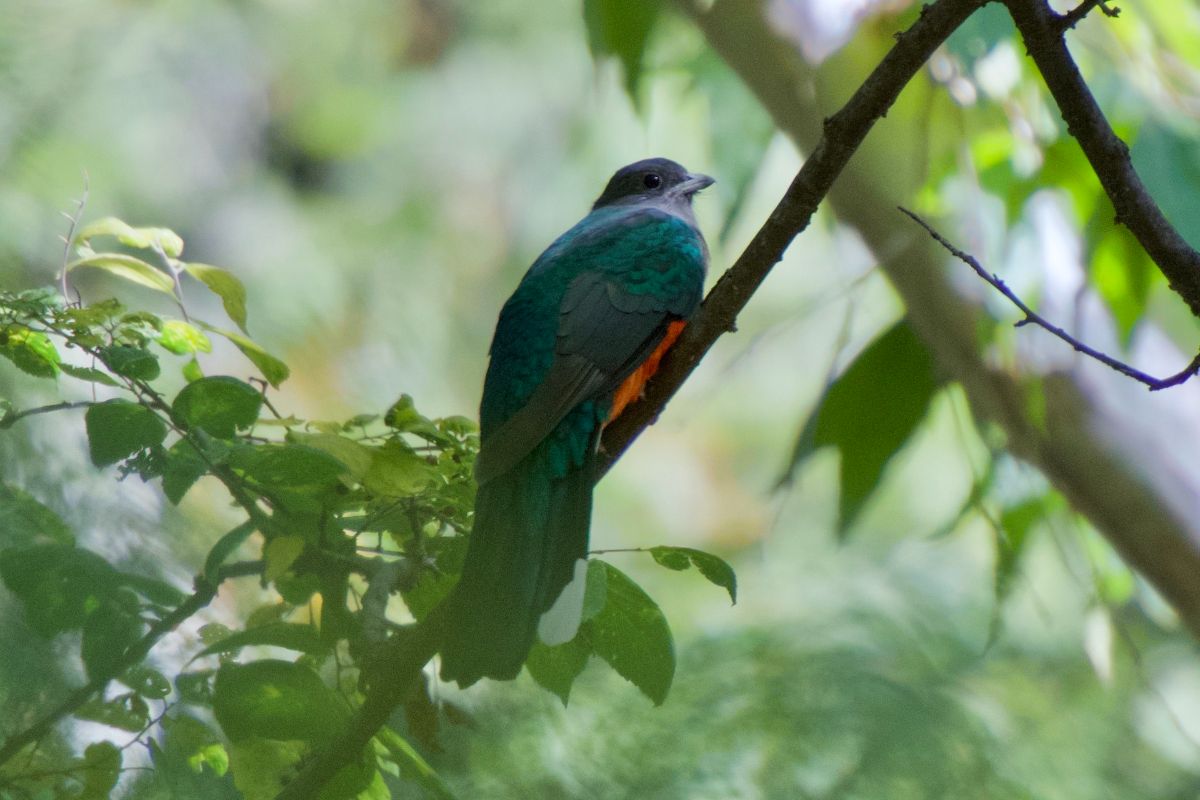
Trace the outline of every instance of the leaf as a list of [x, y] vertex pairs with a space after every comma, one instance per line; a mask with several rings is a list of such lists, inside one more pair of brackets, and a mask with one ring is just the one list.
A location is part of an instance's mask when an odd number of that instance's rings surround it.
[[925, 415], [939, 384], [929, 353], [904, 320], [876, 338], [827, 389], [803, 429], [782, 482], [790, 480], [799, 464], [823, 446], [836, 446], [841, 454], [840, 475], [839, 534], [844, 535], [878, 484], [888, 463], [909, 439]]
[[[201, 774], [205, 765], [209, 766], [215, 775], [222, 776], [229, 770], [229, 757], [218, 735], [207, 725], [192, 717], [180, 715], [166, 717], [161, 721], [165, 734], [165, 748], [169, 753], [181, 755], [189, 769], [196, 774]], [[155, 758], [155, 768], [161, 772], [163, 768]]]
[[255, 738], [282, 740], [299, 740], [309, 743], [324, 743], [337, 736], [349, 716], [347, 707], [313, 670], [300, 664], [279, 660], [267, 659], [244, 664], [226, 663], [218, 670], [214, 686], [213, 711], [224, 732], [234, 742]]
[[120, 575], [107, 561], [91, 551], [61, 544], [36, 544], [28, 547], [10, 547], [0, 552], [0, 577], [6, 586], [22, 603], [28, 623], [35, 632], [48, 637], [67, 631], [81, 628], [91, 611], [105, 598], [115, 593], [121, 585]]
[[149, 381], [157, 378], [161, 372], [157, 356], [153, 353], [142, 348], [126, 345], [112, 345], [99, 350], [99, 357], [113, 373], [137, 380]]
[[556, 646], [549, 646], [536, 640], [526, 659], [525, 667], [536, 682], [560, 698], [565, 707], [568, 703], [570, 691], [574, 681], [583, 671], [592, 652], [591, 641], [587, 633], [580, 633], [572, 640]]
[[132, 589], [142, 595], [150, 602], [160, 606], [177, 606], [186, 599], [186, 595], [174, 586], [164, 581], [149, 577], [125, 572], [118, 573], [122, 585]]
[[201, 322], [200, 324], [204, 329], [222, 336], [235, 345], [259, 370], [271, 386], [278, 388], [284, 380], [288, 378], [290, 371], [286, 364], [268, 353], [259, 345], [248, 338], [237, 333], [220, 329]]
[[19, 325], [11, 325], [0, 331], [0, 354], [9, 359], [22, 371], [36, 377], [54, 378], [61, 367], [61, 358], [52, 341], [44, 334]]
[[213, 376], [202, 378], [190, 383], [181, 390], [172, 403], [173, 411], [191, 427], [200, 429], [217, 438], [230, 439], [236, 435], [237, 429], [250, 427], [257, 420], [263, 401], [261, 393], [249, 384], [229, 376]]
[[384, 726], [376, 733], [375, 738], [386, 750], [399, 770], [401, 777], [416, 783], [434, 797], [444, 800], [455, 800], [455, 796], [443, 780], [412, 746], [389, 726]]
[[322, 654], [328, 652], [329, 648], [312, 625], [292, 623], [277, 622], [261, 625], [234, 633], [204, 648], [194, 658], [219, 653], [231, 652], [247, 646], [273, 646], [310, 654]]
[[22, 547], [35, 544], [47, 544], [74, 545], [74, 537], [66, 525], [56, 513], [22, 490], [0, 483], [0, 527], [6, 547]]
[[288, 431], [287, 436], [288, 441], [317, 449], [330, 454], [341, 462], [356, 479], [362, 479], [370, 468], [376, 456], [376, 450], [344, 436], [330, 433], [305, 433], [297, 431]]
[[736, 604], [737, 583], [736, 574], [730, 565], [722, 559], [709, 553], [691, 548], [681, 547], [659, 546], [650, 549], [650, 553], [656, 562], [669, 569], [680, 571], [685, 570], [690, 566], [695, 566], [704, 577], [714, 584], [728, 591], [732, 603]]
[[279, 741], [257, 738], [250, 738], [240, 741], [235, 741], [229, 749], [229, 765], [235, 787], [243, 800], [273, 800], [295, 774], [308, 748], [302, 741]]
[[64, 373], [77, 379], [91, 382], [113, 387], [119, 387], [121, 384], [106, 373], [93, 368], [80, 367], [63, 363], [58, 365], [59, 369]]
[[197, 359], [193, 357], [183, 366], [181, 371], [183, 376], [186, 381], [191, 382], [198, 380], [204, 376], [203, 372]]
[[103, 253], [82, 258], [68, 264], [66, 269], [68, 273], [76, 269], [87, 267], [100, 269], [120, 278], [175, 297], [173, 278], [144, 261], [133, 256], [113, 253]]
[[627, 92], [634, 104], [638, 106], [637, 91], [642, 71], [647, 41], [661, 10], [661, 0], [584, 0], [584, 19], [588, 34], [589, 47], [595, 59], [614, 54], [622, 64]]
[[89, 614], [83, 627], [81, 655], [89, 680], [93, 681], [112, 678], [118, 671], [126, 649], [140, 638], [143, 628], [141, 621], [113, 602], [105, 602]]
[[199, 454], [189, 440], [181, 439], [168, 449], [162, 473], [162, 485], [164, 493], [171, 503], [177, 505], [199, 478], [208, 473], [209, 465]]
[[252, 521], [247, 520], [223, 535], [210, 550], [206, 558], [203, 572], [205, 579], [211, 582], [217, 582], [220, 566], [258, 529]]
[[144, 697], [155, 699], [162, 699], [171, 694], [171, 682], [160, 672], [144, 665], [137, 665], [127, 670], [120, 680], [133, 691]]
[[294, 535], [276, 537], [270, 541], [264, 549], [264, 556], [265, 566], [262, 579], [267, 582], [273, 582], [289, 570], [304, 550], [305, 542], [303, 537]]
[[347, 471], [345, 466], [337, 459], [321, 450], [303, 445], [288, 444], [284, 445], [262, 445], [236, 452], [231, 462], [234, 467], [243, 471], [246, 476], [265, 486], [294, 488], [317, 487], [333, 484]]
[[178, 355], [183, 355], [199, 352], [211, 352], [212, 347], [211, 342], [205, 334], [197, 328], [186, 322], [178, 320], [164, 320], [162, 331], [157, 338], [158, 343], [169, 351]]
[[220, 298], [226, 313], [242, 332], [247, 332], [246, 290], [240, 279], [230, 272], [221, 268], [205, 264], [195, 263], [188, 263], [183, 266], [189, 274], [200, 281]]
[[638, 687], [656, 705], [663, 704], [671, 685], [675, 669], [675, 656], [672, 636], [666, 620], [658, 606], [636, 583], [622, 572], [606, 562], [593, 560], [605, 572], [607, 599], [603, 610], [587, 624], [594, 652], [611, 665], [615, 671]]
[[113, 236], [126, 246], [142, 249], [151, 249], [157, 246], [168, 256], [175, 258], [179, 257], [183, 249], [183, 241], [175, 232], [167, 228], [153, 227], [136, 228], [115, 217], [106, 217], [83, 226], [76, 235], [75, 241], [85, 243], [96, 236]]
[[408, 496], [427, 486], [436, 476], [436, 471], [418, 454], [395, 441], [388, 441], [376, 451], [369, 467], [362, 479], [363, 486], [373, 494], [395, 497]]
[[145, 448], [161, 444], [166, 437], [167, 429], [164, 423], [150, 410], [136, 403], [118, 399], [90, 406], [85, 415], [85, 425], [88, 437], [91, 459], [95, 465], [101, 467], [113, 464]]
[[72, 715], [78, 719], [96, 722], [130, 732], [140, 732], [146, 725], [149, 720], [149, 710], [145, 700], [132, 692], [106, 701], [99, 698], [95, 698], [85, 703], [74, 711]]
[[90, 745], [86, 748], [82, 762], [76, 773], [81, 776], [83, 785], [81, 791], [76, 797], [80, 800], [108, 800], [119, 778], [122, 761], [122, 751], [109, 741], [102, 741]]

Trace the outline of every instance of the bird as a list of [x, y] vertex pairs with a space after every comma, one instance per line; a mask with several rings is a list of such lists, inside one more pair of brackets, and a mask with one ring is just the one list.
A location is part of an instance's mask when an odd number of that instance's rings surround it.
[[600, 435], [604, 427], [640, 397], [644, 385], [701, 304], [709, 253], [693, 212], [693, 197], [715, 181], [666, 158], [649, 158], [625, 166], [614, 173], [587, 215], [560, 236], [535, 260], [501, 310], [492, 340], [480, 407], [480, 447], [473, 470], [477, 486], [472, 528], [459, 581], [449, 595], [439, 663], [442, 679], [467, 687], [484, 677], [504, 681], [517, 676], [533, 644], [539, 620], [571, 580], [577, 560], [586, 558]]

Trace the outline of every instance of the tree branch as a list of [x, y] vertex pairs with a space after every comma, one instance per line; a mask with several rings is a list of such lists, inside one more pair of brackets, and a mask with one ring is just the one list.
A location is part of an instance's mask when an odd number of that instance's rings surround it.
[[1116, 135], [1075, 64], [1065, 43], [1063, 22], [1071, 16], [1059, 17], [1044, 0], [1003, 0], [1036, 66], [1061, 112], [1069, 132], [1078, 142], [1114, 207], [1117, 222], [1126, 226], [1167, 278], [1171, 288], [1185, 301], [1194, 315], [1200, 318], [1200, 254], [1188, 244], [1169, 222], [1148, 191], [1132, 165], [1128, 146]]
[[[826, 194], [875, 123], [886, 114], [904, 87], [923, 66], [938, 46], [986, 0], [941, 0], [923, 8], [917, 21], [906, 31], [896, 35], [896, 43], [840, 111], [824, 121], [824, 133], [785, 194], [736, 262], [725, 272], [707, 296], [702, 308], [667, 354], [641, 402], [632, 405], [603, 433], [600, 472], [602, 476], [661, 411], [720, 336], [734, 329], [738, 315], [795, 237], [805, 229]], [[703, 29], [713, 16], [686, 4], [683, 8]]]
[[1145, 385], [1153, 392], [1183, 384], [1200, 370], [1200, 354], [1194, 357], [1187, 367], [1175, 374], [1162, 379], [1154, 377], [1089, 346], [1047, 320], [1031, 308], [996, 275], [985, 270], [976, 258], [957, 247], [945, 238], [920, 216], [901, 206], [900, 211], [908, 216], [928, 232], [930, 236], [949, 252], [972, 268], [977, 275], [1007, 298], [1024, 314], [1024, 318], [1016, 323], [1016, 328], [1032, 323], [1044, 329], [1071, 346], [1075, 350], [1094, 359], [1116, 371]]
[[1120, 17], [1120, 9], [1116, 7], [1110, 7], [1105, 0], [1084, 0], [1080, 4], [1070, 11], [1059, 17], [1058, 22], [1059, 30], [1064, 32], [1073, 28], [1094, 9], [1098, 7], [1104, 15], [1110, 18]]

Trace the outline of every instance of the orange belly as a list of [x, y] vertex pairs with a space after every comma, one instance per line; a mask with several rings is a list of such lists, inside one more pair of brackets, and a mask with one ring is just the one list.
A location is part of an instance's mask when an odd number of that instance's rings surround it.
[[686, 321], [675, 321], [670, 323], [662, 341], [644, 362], [635, 369], [617, 389], [613, 398], [610, 414], [606, 424], [616, 419], [628, 405], [640, 397], [645, 384], [658, 370], [661, 359], [678, 338], [686, 325]]

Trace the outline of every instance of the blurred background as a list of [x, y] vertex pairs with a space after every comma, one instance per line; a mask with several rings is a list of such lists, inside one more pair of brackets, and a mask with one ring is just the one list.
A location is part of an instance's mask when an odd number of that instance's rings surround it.
[[[659, 709], [604, 665], [591, 664], [566, 707], [526, 677], [451, 695], [472, 717], [423, 753], [465, 798], [1192, 798], [1200, 794], [1200, 660], [1171, 611], [1033, 469], [1006, 455], [996, 431], [977, 426], [960, 388], [945, 385], [848, 530], [839, 530], [839, 452], [828, 448], [793, 466], [794, 443], [830, 379], [905, 312], [858, 231], [823, 210], [659, 420], [598, 488], [592, 542], [600, 550], [667, 544], [707, 549], [731, 560], [739, 575], [738, 604], [694, 574], [665, 572], [639, 553], [605, 556], [644, 583], [671, 621], [680, 661], [670, 699]], [[228, 267], [246, 282], [253, 337], [290, 364], [293, 376], [273, 398], [281, 413], [319, 419], [382, 411], [403, 391], [428, 415], [474, 414], [498, 307], [539, 251], [586, 212], [615, 168], [642, 157], [664, 155], [719, 179], [695, 204], [712, 251], [712, 280], [739, 254], [802, 164], [802, 156], [684, 14], [662, 13], [635, 71], [616, 58], [594, 58], [580, 4], [506, 0], [218, 0], [0, 0], [0, 278], [7, 289], [52, 284], [70, 211], [87, 186], [86, 220], [111, 215], [180, 232], [187, 259]], [[991, 8], [958, 33], [908, 91], [928, 100], [924, 126], [876, 133], [897, 170], [919, 172], [912, 202], [956, 221], [946, 229], [1032, 301], [1151, 369], [1184, 365], [1198, 328], [1145, 259], [1090, 224], [1093, 183], [1001, 10]], [[1166, 211], [1197, 244], [1200, 179], [1200, 11], [1186, 0], [1124, 3], [1120, 20], [1086, 19], [1071, 44]], [[72, 522], [87, 547], [185, 585], [223, 526], [226, 498], [203, 485], [176, 510], [135, 477], [119, 483], [89, 466], [80, 418], [44, 414], [0, 436], [3, 480], [29, 490]], [[917, 12], [904, 0], [770, 0], [758, 11], [816, 70], [819, 94], [845, 97]], [[0, 597], [0, 727], [10, 731], [80, 679], [80, 666], [28, 632], [14, 604]], [[982, 345], [996, 363], [1053, 366], [1071, 354], [1040, 332], [999, 326]], [[1185, 386], [1160, 406], [1129, 407], [1160, 435], [1196, 428], [1197, 391]], [[196, 624], [232, 618], [244, 595], [229, 594], [154, 653], [169, 662], [196, 652]], [[159, 300], [96, 274], [74, 281], [85, 298], [117, 294], [152, 308]], [[4, 367], [0, 391], [28, 407], [46, 389]], [[254, 374], [236, 350], [219, 348], [204, 361], [207, 373]], [[1016, 319], [1000, 299], [968, 286], [996, 319]], [[120, 790], [128, 797], [162, 796], [131, 777]], [[213, 319], [221, 315], [193, 284], [190, 301]], [[1198, 457], [1190, 445], [1174, 456], [1186, 477]], [[79, 743], [104, 732], [81, 726], [64, 734]], [[1177, 502], [1200, 504], [1185, 477]]]

